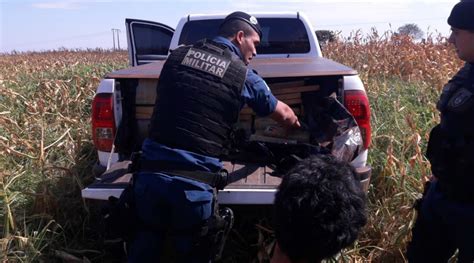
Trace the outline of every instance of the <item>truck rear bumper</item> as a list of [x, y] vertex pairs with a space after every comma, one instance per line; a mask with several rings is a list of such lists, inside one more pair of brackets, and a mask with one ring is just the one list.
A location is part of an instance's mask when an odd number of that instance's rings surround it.
[[[227, 188], [218, 192], [218, 200], [219, 204], [245, 204], [249, 205], [272, 204], [273, 202], [276, 189], [237, 189]], [[82, 190], [82, 197], [87, 199], [106, 200], [111, 196], [117, 197], [118, 198], [122, 192], [124, 188], [125, 187], [109, 188], [94, 188], [88, 187]]]

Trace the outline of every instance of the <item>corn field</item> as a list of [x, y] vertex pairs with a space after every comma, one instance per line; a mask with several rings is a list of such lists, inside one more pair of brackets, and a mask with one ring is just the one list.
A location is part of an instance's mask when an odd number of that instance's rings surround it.
[[[91, 141], [90, 122], [91, 101], [101, 78], [107, 73], [127, 66], [127, 53], [102, 50], [60, 50], [51, 52], [6, 54], [0, 55], [0, 167], [0, 238], [0, 261], [19, 262], [94, 262], [114, 261], [114, 253], [101, 239], [101, 228], [95, 205], [81, 199], [79, 190], [93, 181], [91, 169], [97, 157]], [[444, 37], [430, 36], [422, 42], [414, 42], [409, 37], [397, 36], [389, 32], [382, 34], [374, 31], [366, 37], [357, 32], [350, 37], [323, 45], [324, 56], [355, 68], [360, 73], [368, 94], [372, 112], [372, 144], [368, 162], [373, 166], [372, 182], [369, 193], [369, 222], [355, 245], [343, 251], [333, 262], [405, 262], [404, 251], [416, 216], [411, 206], [421, 192], [424, 180], [430, 175], [429, 164], [424, 156], [430, 128], [439, 120], [435, 105], [442, 86], [463, 64]], [[250, 224], [250, 231], [234, 229], [227, 245], [249, 262], [265, 261], [268, 247], [274, 240], [270, 221], [264, 216]]]

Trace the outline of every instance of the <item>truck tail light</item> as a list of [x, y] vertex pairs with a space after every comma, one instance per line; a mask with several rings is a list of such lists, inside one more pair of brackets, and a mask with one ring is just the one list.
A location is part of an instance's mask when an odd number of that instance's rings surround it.
[[92, 105], [92, 132], [93, 140], [94, 144], [99, 151], [111, 152], [116, 132], [115, 123], [113, 103], [113, 93], [99, 93], [94, 97]]
[[364, 144], [364, 148], [368, 148], [370, 146], [371, 138], [370, 113], [370, 109], [368, 99], [366, 93], [362, 90], [347, 90], [344, 94], [344, 102], [345, 106], [354, 117], [358, 124], [360, 129]]

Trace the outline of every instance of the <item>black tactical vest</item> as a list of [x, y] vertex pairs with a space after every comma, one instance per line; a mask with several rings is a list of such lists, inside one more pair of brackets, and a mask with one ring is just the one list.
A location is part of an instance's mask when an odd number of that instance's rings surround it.
[[441, 111], [441, 123], [434, 128], [431, 132], [427, 152], [427, 156], [430, 161], [433, 173], [439, 180], [440, 188], [448, 194], [448, 196], [457, 200], [474, 201], [474, 95], [474, 68], [468, 63], [457, 75], [453, 80], [445, 86], [437, 108]]
[[157, 90], [157, 98], [151, 121], [149, 133], [150, 138], [169, 147], [182, 149], [209, 156], [218, 157], [227, 154], [232, 127], [237, 121], [241, 105], [241, 93], [246, 77], [247, 68], [243, 62], [226, 47], [210, 40], [202, 40], [191, 46], [180, 47], [171, 52], [161, 72]]

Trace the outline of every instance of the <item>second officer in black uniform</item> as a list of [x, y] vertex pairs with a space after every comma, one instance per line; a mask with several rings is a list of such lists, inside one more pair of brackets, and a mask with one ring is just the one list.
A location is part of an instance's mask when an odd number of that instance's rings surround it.
[[418, 217], [413, 232], [413, 237], [407, 252], [409, 262], [447, 262], [458, 248], [458, 262], [474, 262], [474, 65], [474, 0], [464, 0], [455, 5], [448, 19], [448, 23], [451, 27], [452, 32], [448, 42], [454, 44], [458, 57], [466, 62], [465, 66], [452, 78], [444, 88], [437, 107], [441, 114], [441, 122], [431, 130], [427, 152], [427, 156], [432, 166], [433, 179], [419, 209]]

